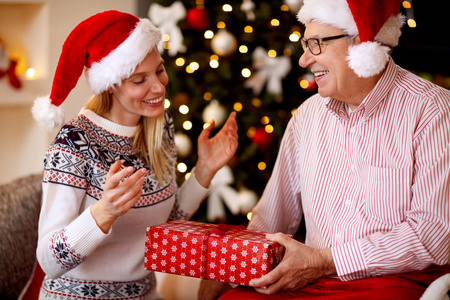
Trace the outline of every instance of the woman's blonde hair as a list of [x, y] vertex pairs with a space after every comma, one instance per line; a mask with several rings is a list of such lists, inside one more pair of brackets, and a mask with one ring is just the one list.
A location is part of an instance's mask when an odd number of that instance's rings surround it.
[[[154, 118], [142, 117], [139, 123], [137, 132], [136, 132], [133, 143], [133, 150], [137, 156], [141, 158], [150, 168], [156, 176], [160, 184], [168, 183], [173, 179], [174, 159], [170, 152], [170, 145], [168, 136], [164, 134], [165, 127], [164, 114]], [[101, 94], [92, 96], [85, 105], [86, 108], [100, 115], [110, 110], [112, 103], [110, 94], [106, 91]]]

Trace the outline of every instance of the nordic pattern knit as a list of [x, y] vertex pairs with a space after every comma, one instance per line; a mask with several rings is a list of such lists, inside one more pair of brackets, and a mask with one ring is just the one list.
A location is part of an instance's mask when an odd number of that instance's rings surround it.
[[[147, 227], [164, 222], [170, 219], [188, 218], [193, 214], [208, 191], [199, 184], [195, 178], [195, 173], [178, 189], [174, 178], [168, 183], [160, 185], [154, 173], [132, 150], [133, 137], [137, 128], [119, 125], [101, 117], [91, 111], [83, 109], [79, 116], [62, 127], [54, 141], [45, 154], [43, 188], [43, 203], [40, 217], [37, 256], [41, 266], [47, 275], [41, 290], [41, 299], [53, 298], [58, 295], [57, 299], [151, 299], [157, 296], [155, 290], [155, 279], [153, 273], [144, 269], [145, 232]], [[123, 167], [133, 166], [137, 169], [144, 167], [148, 169], [140, 198], [133, 208], [116, 220], [110, 231], [106, 234], [99, 229], [90, 212], [90, 207], [102, 197], [107, 174], [110, 167], [116, 160], [121, 160]], [[165, 116], [165, 135], [170, 139], [170, 153], [176, 159], [173, 120], [166, 111]]]

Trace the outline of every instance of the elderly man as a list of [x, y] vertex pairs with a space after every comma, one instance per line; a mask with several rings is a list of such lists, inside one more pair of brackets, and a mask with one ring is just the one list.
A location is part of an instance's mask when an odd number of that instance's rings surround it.
[[[450, 113], [450, 92], [418, 77], [396, 65], [390, 56], [391, 48], [397, 45], [403, 20], [399, 12], [400, 0], [305, 0], [297, 18], [306, 25], [302, 43], [304, 52], [299, 61], [300, 66], [311, 70], [318, 86], [318, 92], [300, 106], [287, 126], [272, 175], [254, 212], [248, 228], [252, 229], [295, 234], [303, 217], [306, 225], [305, 245], [281, 233], [267, 236], [287, 247], [286, 255], [280, 264], [268, 274], [250, 283], [259, 293], [270, 294], [281, 292], [274, 297], [303, 298], [321, 296], [325, 299], [355, 299], [359, 297], [380, 299], [380, 293], [396, 299], [418, 299], [430, 283], [443, 274], [450, 272]], [[253, 290], [238, 288], [224, 294], [223, 299], [264, 299]], [[201, 299], [214, 298], [219, 293], [210, 286], [221, 284], [203, 281], [199, 294]]]

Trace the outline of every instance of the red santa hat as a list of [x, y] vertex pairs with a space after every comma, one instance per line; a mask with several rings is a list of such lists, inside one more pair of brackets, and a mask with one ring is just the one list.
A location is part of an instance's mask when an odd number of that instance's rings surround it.
[[95, 94], [100, 94], [129, 77], [150, 51], [155, 48], [161, 39], [161, 32], [147, 19], [140, 19], [130, 14], [117, 11], [107, 11], [97, 14], [81, 22], [69, 35], [64, 43], [54, 77], [50, 96], [36, 98], [31, 112], [35, 119], [50, 130], [64, 124], [64, 110], [62, 105], [70, 92], [76, 85], [85, 67], [88, 84]]
[[358, 76], [363, 77], [369, 77], [380, 73], [384, 68], [389, 59], [391, 48], [397, 46], [401, 31], [404, 22], [404, 18], [399, 12], [400, 4], [402, 0], [304, 0], [304, 4], [298, 13], [297, 17], [299, 21], [305, 24], [311, 21], [315, 21], [342, 29], [347, 34], [353, 36], [359, 35], [360, 45], [354, 45], [349, 48], [348, 63]]

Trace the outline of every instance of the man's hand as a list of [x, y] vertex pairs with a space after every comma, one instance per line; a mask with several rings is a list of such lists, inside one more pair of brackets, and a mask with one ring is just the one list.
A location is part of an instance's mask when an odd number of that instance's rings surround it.
[[256, 291], [266, 294], [273, 294], [279, 291], [295, 291], [320, 278], [336, 274], [336, 270], [331, 253], [331, 249], [325, 249], [321, 250], [312, 248], [297, 241], [282, 233], [265, 235], [268, 240], [275, 241], [284, 246], [286, 250], [284, 258], [275, 269], [260, 278], [251, 280], [249, 285], [254, 287]]
[[202, 280], [200, 284], [200, 286], [198, 294], [198, 299], [201, 300], [214, 300], [218, 298], [226, 292], [230, 290], [232, 288], [230, 284], [224, 282], [209, 280]]

